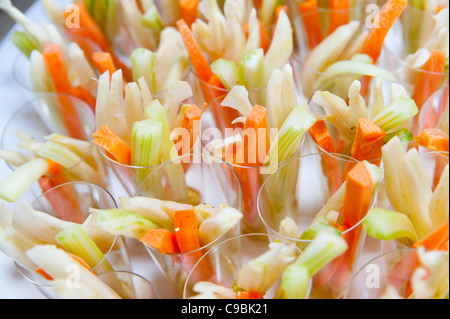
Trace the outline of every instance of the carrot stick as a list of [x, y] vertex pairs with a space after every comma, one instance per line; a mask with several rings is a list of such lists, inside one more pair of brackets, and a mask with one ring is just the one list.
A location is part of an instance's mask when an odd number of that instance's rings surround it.
[[190, 136], [189, 145], [182, 145], [183, 135], [181, 135], [176, 143], [178, 149], [178, 153], [180, 156], [185, 155], [182, 150], [192, 150], [197, 139], [198, 134], [199, 130], [202, 113], [198, 107], [193, 104], [186, 109], [183, 116], [182, 128], [188, 131]]
[[445, 52], [438, 50], [433, 50], [429, 52], [431, 53], [429, 60], [423, 65], [418, 73], [415, 83], [413, 98], [420, 112], [422, 107], [428, 98], [436, 91], [437, 91], [444, 77], [446, 56]]
[[71, 88], [70, 94], [82, 100], [88, 104], [95, 113], [96, 103], [96, 98], [87, 90], [84, 87], [80, 86], [76, 86]]
[[[67, 188], [54, 188], [58, 185], [53, 184], [52, 179], [44, 177], [39, 180], [38, 182], [43, 193], [45, 193], [45, 197], [54, 210], [56, 216], [60, 219], [64, 221], [68, 221], [76, 223], [81, 224], [85, 221], [85, 218], [79, 207], [77, 199]], [[53, 190], [50, 192], [48, 191]]]
[[[359, 223], [364, 217], [369, 209], [371, 201], [373, 184], [371, 175], [364, 162], [358, 162], [349, 172], [347, 176], [347, 185], [339, 220], [343, 220], [341, 224], [345, 229], [350, 229]], [[348, 250], [336, 260], [340, 259], [339, 266], [333, 276], [333, 283], [338, 287], [344, 287], [350, 278], [362, 231], [362, 225], [359, 225], [343, 235], [348, 244]]]
[[145, 236], [140, 239], [140, 241], [146, 244], [151, 247], [158, 249], [162, 254], [170, 254], [179, 253], [180, 251], [177, 240], [176, 235], [168, 230], [164, 229], [151, 229]]
[[131, 148], [123, 141], [109, 128], [104, 124], [98, 131], [93, 134], [94, 139], [94, 143], [102, 148], [118, 162], [126, 165], [130, 165], [131, 161]]
[[212, 274], [212, 270], [209, 263], [203, 259], [203, 262], [197, 263], [203, 257], [199, 237], [197, 219], [197, 213], [193, 210], [188, 210], [184, 211], [178, 211], [174, 212], [174, 224], [175, 234], [182, 257], [184, 269], [188, 272], [190, 272], [196, 264], [196, 270], [193, 276], [195, 280], [205, 280], [211, 278]]
[[440, 129], [434, 128], [428, 128], [421, 131], [419, 135], [414, 139], [417, 144], [425, 148], [440, 152], [449, 152], [449, 135], [444, 131]]
[[267, 115], [267, 109], [259, 105], [255, 105], [247, 117], [247, 119], [244, 128], [244, 150], [245, 154], [244, 165], [250, 167], [258, 167], [262, 165], [269, 150], [269, 139]]
[[[266, 53], [270, 47], [271, 43], [271, 39], [268, 32], [265, 27], [263, 23], [261, 22], [259, 18], [257, 18], [260, 34], [260, 46], [264, 51], [264, 53]], [[246, 37], [247, 39], [249, 35], [249, 23], [247, 23], [243, 25], [243, 30]], [[272, 35], [275, 31], [275, 27], [272, 31]], [[279, 13], [278, 11], [278, 15], [281, 11], [281, 9]]]
[[[322, 120], [318, 120], [309, 130], [309, 134], [318, 146], [326, 152], [330, 154], [335, 154], [336, 152], [335, 146], [331, 135], [327, 127], [326, 122]], [[339, 162], [338, 159], [331, 156], [323, 155], [322, 158], [322, 165], [324, 174], [328, 179], [328, 185], [331, 197], [338, 189], [342, 183], [342, 178], [339, 166]]]
[[382, 50], [383, 45], [386, 37], [389, 31], [395, 22], [399, 17], [409, 2], [406, 0], [388, 0], [383, 6], [375, 19], [374, 24], [370, 29], [366, 39], [363, 46], [362, 53], [369, 55], [372, 59], [374, 64], [377, 62]]
[[[109, 42], [107, 38], [103, 32], [90, 14], [83, 2], [80, 1], [73, 4], [78, 7], [80, 27], [78, 28], [66, 28], [67, 31], [75, 34], [89, 39], [96, 43], [103, 51], [110, 52], [115, 64], [118, 68], [122, 69], [124, 76], [127, 80], [131, 80], [131, 72], [130, 68], [123, 64], [114, 52], [111, 47]], [[73, 13], [65, 10], [64, 13], [64, 18], [66, 22]]]
[[[366, 160], [371, 163], [379, 166], [381, 163], [382, 153], [382, 149], [386, 135], [386, 132], [373, 123], [367, 119], [362, 118], [358, 120], [357, 132], [354, 143], [352, 146], [351, 155], [355, 160], [362, 161]], [[344, 171], [344, 177], [355, 165], [356, 163], [348, 162]]]
[[323, 39], [323, 36], [321, 28], [320, 17], [319, 17], [317, 0], [307, 0], [298, 4], [298, 8], [302, 17], [303, 23], [305, 30], [310, 50], [314, 49]]
[[203, 81], [208, 83], [212, 74], [213, 74], [211, 67], [205, 56], [204, 56], [199, 47], [197, 42], [193, 36], [191, 31], [185, 21], [181, 19], [177, 21], [177, 26], [180, 33], [183, 39], [185, 46], [187, 50], [192, 64], [197, 76]]
[[236, 293], [236, 299], [264, 299], [264, 297], [262, 293], [261, 292], [253, 291], [240, 291]]
[[243, 206], [242, 213], [243, 213], [245, 222], [248, 226], [249, 230], [253, 231], [258, 228], [261, 224], [258, 213], [257, 208], [257, 199], [260, 187], [261, 187], [261, 180], [259, 169], [255, 168], [248, 168], [239, 166], [235, 166], [234, 168], [238, 176], [241, 183], [243, 199]]
[[112, 58], [111, 54], [108, 52], [95, 52], [92, 56], [93, 61], [96, 67], [100, 74], [107, 72], [105, 71], [109, 71], [110, 77], [117, 71], [117, 69]]
[[351, 0], [330, 0], [330, 14], [328, 30], [328, 35], [335, 31], [339, 27], [349, 23], [350, 19], [350, 10], [352, 5]]
[[49, 178], [52, 182], [54, 186], [56, 186], [64, 184], [70, 182], [70, 181], [65, 174], [64, 174], [66, 170], [63, 166], [56, 162], [50, 159], [47, 159]]
[[40, 267], [36, 269], [35, 272], [40, 275], [44, 277], [45, 279], [49, 281], [53, 281], [55, 279], [51, 276], [41, 268]]
[[179, 4], [180, 10], [180, 15], [181, 19], [183, 19], [190, 28], [192, 24], [197, 19], [198, 13], [198, 7], [200, 0], [180, 0]]
[[[44, 59], [47, 70], [52, 80], [54, 87], [56, 93], [71, 94], [72, 88], [60, 48], [57, 44], [50, 44], [45, 47], [42, 54]], [[58, 98], [60, 112], [69, 136], [78, 139], [83, 139], [84, 133], [83, 135], [81, 120], [70, 100], [67, 96], [60, 95]]]
[[438, 228], [421, 240], [414, 243], [412, 247], [415, 248], [422, 246], [426, 249], [431, 250], [438, 250], [441, 245], [447, 241], [448, 241], [449, 235], [449, 221], [445, 222], [442, 226]]
[[415, 251], [411, 251], [404, 256], [388, 273], [386, 277], [389, 284], [396, 288], [398, 288], [404, 284], [405, 282], [409, 283], [412, 275], [415, 269], [421, 264], [417, 254]]

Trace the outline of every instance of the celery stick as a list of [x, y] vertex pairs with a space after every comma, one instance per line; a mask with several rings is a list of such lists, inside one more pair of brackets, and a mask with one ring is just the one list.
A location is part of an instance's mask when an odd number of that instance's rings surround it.
[[386, 134], [386, 137], [384, 142], [385, 144], [389, 142], [393, 137], [397, 136], [400, 140], [401, 144], [406, 148], [409, 144], [414, 138], [411, 132], [407, 129], [400, 129], [400, 130], [390, 133]]
[[95, 268], [96, 273], [102, 273], [108, 271], [113, 271], [113, 268], [105, 257], [103, 253], [92, 239], [83, 229], [81, 225], [75, 225], [72, 227], [64, 230], [57, 234], [55, 238], [69, 253], [79, 256], [93, 269]]
[[200, 225], [198, 231], [201, 244], [204, 246], [214, 241], [224, 235], [239, 223], [243, 216], [241, 212], [231, 207], [227, 207], [214, 215], [204, 220]]
[[252, 104], [256, 104], [265, 105], [264, 100], [265, 96], [261, 94], [257, 94], [260, 92], [254, 92], [253, 90], [261, 88], [265, 86], [265, 74], [264, 57], [264, 53], [263, 49], [251, 50], [248, 54], [244, 54], [239, 63], [239, 76], [242, 80], [245, 86], [250, 93], [250, 99], [252, 102]]
[[26, 163], [18, 168], [4, 179], [0, 184], [0, 198], [8, 202], [14, 202], [18, 200], [31, 186], [41, 178], [41, 176], [47, 174], [48, 168], [47, 161], [41, 158], [37, 158]]
[[17, 30], [12, 34], [11, 39], [12, 42], [25, 56], [30, 57], [32, 51], [38, 49], [34, 44], [28, 37], [26, 33]]
[[137, 213], [122, 209], [113, 209], [103, 210], [90, 208], [90, 212], [95, 220], [101, 228], [110, 233], [115, 235], [119, 235], [139, 240], [152, 229], [161, 228], [161, 226]]
[[418, 239], [416, 232], [409, 218], [405, 214], [388, 210], [377, 208], [373, 208], [368, 213], [363, 223], [363, 226], [369, 236], [382, 240], [389, 240], [404, 239], [408, 240], [410, 245], [417, 241]]
[[99, 182], [104, 180], [102, 176], [95, 169], [85, 162], [83, 158], [67, 147], [58, 143], [51, 141], [47, 141], [38, 152], [39, 156], [50, 159], [58, 163], [66, 169], [71, 171], [71, 173], [78, 177], [81, 180], [98, 184]]
[[161, 142], [163, 127], [162, 123], [150, 119], [135, 122], [133, 126], [132, 145], [132, 165], [142, 167], [151, 167], [160, 164], [161, 146]]
[[[146, 109], [146, 113], [149, 118], [160, 123], [162, 127], [161, 144], [161, 156], [163, 163], [165, 163], [175, 159], [171, 157], [177, 157], [179, 156], [174, 147], [174, 142], [171, 140], [169, 123], [166, 116], [166, 113], [158, 100], [153, 100]], [[167, 175], [172, 193], [174, 197], [170, 199], [177, 201], [184, 202], [188, 201], [188, 189], [186, 183], [184, 172], [182, 164], [174, 162], [165, 168], [168, 170]], [[172, 152], [175, 152], [175, 156], [172, 155]]]
[[449, 165], [447, 165], [442, 173], [440, 180], [434, 191], [431, 199], [429, 205], [429, 212], [433, 227], [435, 230], [449, 220]]
[[311, 281], [307, 267], [300, 265], [296, 266], [288, 266], [282, 276], [281, 283], [279, 288], [276, 294], [275, 299], [306, 299]]
[[224, 84], [225, 88], [230, 90], [236, 85], [240, 84], [239, 73], [238, 67], [234, 61], [230, 61], [220, 58], [214, 62], [211, 66], [213, 71], [220, 79], [223, 84]]
[[413, 99], [403, 97], [399, 97], [393, 101], [380, 112], [373, 117], [372, 121], [379, 127], [387, 132], [404, 122], [413, 117], [418, 113], [418, 109]]
[[138, 48], [133, 51], [131, 55], [131, 59], [133, 78], [134, 82], [137, 82], [139, 78], [144, 77], [152, 93], [156, 92], [156, 80], [154, 71], [156, 62], [157, 54], [147, 49], [143, 48]]
[[164, 29], [164, 25], [161, 19], [158, 9], [156, 5], [153, 5], [146, 11], [142, 18], [142, 21], [145, 26], [152, 29], [156, 30], [160, 30]]

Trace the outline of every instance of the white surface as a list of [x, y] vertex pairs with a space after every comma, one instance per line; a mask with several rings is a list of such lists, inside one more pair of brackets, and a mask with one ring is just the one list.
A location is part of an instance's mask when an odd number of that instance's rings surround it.
[[[2, 130], [10, 116], [21, 106], [25, 104], [31, 97], [31, 94], [14, 82], [11, 69], [13, 60], [19, 52], [10, 42], [11, 31], [0, 45], [0, 129]], [[20, 275], [12, 262], [7, 256], [0, 252], [0, 299], [39, 299], [43, 298], [37, 289]], [[42, 12], [39, 4], [35, 4], [27, 11], [27, 15], [36, 21], [40, 21], [39, 16]], [[3, 180], [10, 172], [10, 170], [3, 161], [0, 161], [0, 179]]]

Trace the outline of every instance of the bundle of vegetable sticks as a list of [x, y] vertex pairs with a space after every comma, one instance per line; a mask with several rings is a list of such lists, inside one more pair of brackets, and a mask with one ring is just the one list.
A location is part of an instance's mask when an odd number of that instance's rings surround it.
[[[220, 0], [78, 0], [65, 7], [55, 0], [42, 0], [49, 22], [35, 23], [13, 6], [10, 0], [0, 0], [0, 6], [20, 27], [10, 39], [29, 62], [29, 79], [35, 94], [55, 94], [66, 135], [55, 133], [37, 137], [16, 131], [25, 153], [0, 149], [0, 157], [15, 170], [0, 183], [0, 198], [14, 207], [0, 204], [0, 250], [63, 298], [135, 298], [132, 287], [113, 275], [100, 279], [100, 274], [117, 270], [106, 256], [112, 245], [120, 245], [124, 239], [146, 247], [150, 254], [168, 255], [185, 272], [178, 285], [188, 277], [192, 280], [193, 299], [316, 299], [342, 298], [356, 271], [366, 233], [382, 246], [411, 249], [387, 275], [387, 284], [377, 298], [448, 298], [449, 187], [448, 150], [448, 95], [443, 94], [439, 119], [432, 119], [433, 127], [420, 127], [418, 119], [427, 100], [442, 87], [448, 92], [448, 1], [384, 0], [371, 21], [360, 2], [341, 0]], [[307, 155], [304, 141], [311, 140], [322, 159], [321, 168], [328, 179], [327, 200], [303, 233], [293, 219], [286, 218], [279, 226], [282, 238], [269, 244], [263, 253], [237, 268], [231, 283], [220, 275], [212, 247], [243, 232], [263, 231], [257, 204], [263, 182], [293, 157]], [[186, 180], [190, 165], [176, 160], [182, 157], [189, 159], [195, 153], [209, 154], [230, 165], [240, 180], [242, 202], [239, 208], [225, 202], [216, 207], [193, 198]], [[37, 183], [43, 194], [74, 181], [84, 181], [110, 189], [110, 175], [125, 170], [133, 188], [128, 197], [118, 196], [118, 208], [92, 208], [81, 213], [74, 193], [62, 192], [47, 197], [58, 216], [39, 211], [20, 198]], [[73, 96], [89, 106], [95, 117], [95, 129], [86, 140], [81, 118], [68, 96]], [[388, 64], [389, 45], [400, 27], [405, 55], [399, 58], [408, 68]], [[64, 269], [70, 265], [79, 269], [81, 286], [73, 290], [63, 283], [68, 279]], [[295, 169], [281, 177], [289, 187], [295, 188], [300, 170]], [[343, 168], [327, 154], [354, 159]], [[205, 129], [215, 129], [220, 133], [207, 143], [202, 135]], [[287, 189], [275, 183], [270, 193], [278, 197]], [[163, 180], [157, 169], [166, 163], [168, 168]], [[279, 197], [277, 206], [293, 209]], [[424, 22], [414, 18], [414, 14], [430, 17]], [[203, 121], [212, 114], [213, 123]], [[166, 199], [167, 188], [173, 196]]]

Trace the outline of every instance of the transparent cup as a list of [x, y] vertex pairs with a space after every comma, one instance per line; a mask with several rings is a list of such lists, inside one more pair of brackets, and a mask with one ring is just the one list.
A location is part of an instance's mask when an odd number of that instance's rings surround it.
[[156, 299], [160, 299], [159, 295], [157, 291], [149, 280], [140, 275], [133, 272], [127, 271], [115, 271], [113, 272], [107, 272], [99, 274], [98, 277], [108, 283], [108, 281], [112, 276], [119, 279], [120, 285], [119, 283], [118, 288], [114, 287], [115, 292], [123, 299], [141, 299], [145, 300]]
[[[91, 108], [83, 101], [75, 97], [65, 94], [46, 93], [40, 94], [17, 110], [10, 118], [3, 129], [1, 140], [1, 150], [17, 152], [31, 157], [46, 141], [47, 137], [56, 134], [74, 138], [82, 145], [77, 152], [75, 158], [77, 162], [54, 175], [50, 173], [40, 179], [48, 186], [69, 181], [78, 181], [82, 180], [103, 186], [107, 185], [108, 179], [103, 161], [96, 149], [90, 142], [95, 125], [95, 116]], [[35, 197], [42, 193], [41, 187], [43, 183], [35, 183], [25, 196]], [[84, 174], [82, 169], [86, 164], [95, 172], [94, 176]], [[12, 172], [22, 163], [6, 163]]]
[[[411, 276], [416, 268], [421, 265], [416, 254], [418, 250], [407, 248], [405, 249], [400, 249], [387, 252], [376, 257], [363, 266], [353, 277], [344, 295], [344, 299], [394, 299], [421, 298], [413, 293], [411, 286]], [[438, 252], [434, 252], [439, 254], [446, 255], [448, 264], [448, 253]], [[447, 292], [448, 290], [448, 279], [447, 281]]]
[[[345, 226], [340, 225], [340, 214], [346, 189], [342, 175], [347, 165], [355, 165], [357, 161], [339, 154], [317, 153], [294, 157], [279, 167], [278, 171], [268, 177], [262, 186], [258, 196], [258, 212], [268, 234], [276, 235], [296, 243], [301, 247], [306, 247], [311, 240], [305, 235], [305, 231], [314, 223], [320, 220], [337, 226], [349, 244], [349, 249], [331, 262], [313, 278], [313, 286], [311, 292], [311, 298], [326, 299], [340, 298], [344, 292], [353, 271], [360, 257], [366, 235], [362, 227], [362, 223], [370, 207], [375, 205], [378, 191], [378, 187], [373, 191], [371, 201], [367, 210]], [[284, 224], [289, 221], [296, 225], [296, 233], [286, 231]]]
[[422, 107], [419, 113], [418, 118], [418, 133], [425, 129], [432, 128], [438, 128], [444, 130], [448, 135], [449, 129], [449, 86], [447, 85], [434, 93], [425, 103]]
[[[128, 256], [125, 240], [122, 236], [106, 235], [102, 232], [98, 232], [95, 226], [91, 227], [89, 219], [89, 208], [104, 209], [113, 209], [118, 208], [113, 197], [106, 189], [94, 184], [83, 182], [72, 182], [57, 186], [36, 198], [32, 201], [31, 206], [34, 210], [50, 215], [64, 221], [76, 224], [83, 224], [84, 229], [96, 244], [103, 254], [103, 259], [96, 265], [89, 265], [94, 274], [102, 273], [106, 271], [116, 270], [131, 271], [131, 262]], [[53, 289], [50, 282], [32, 269], [28, 269], [17, 263], [15, 264], [20, 273], [38, 289], [46, 298], [53, 299], [58, 298]]]
[[[250, 261], [268, 251], [268, 246], [271, 242], [284, 240], [276, 235], [253, 233], [255, 234], [246, 234], [228, 239], [222, 242], [207, 252], [198, 262], [189, 274], [184, 287], [183, 298], [188, 299], [197, 295], [193, 288], [197, 282], [210, 282], [232, 290], [241, 268], [245, 266]], [[277, 290], [279, 286], [280, 280], [278, 280], [267, 292], [264, 296], [265, 299], [274, 299]], [[300, 256], [301, 252], [296, 246], [296, 257]], [[209, 268], [209, 273], [204, 271]]]
[[409, 3], [388, 33], [385, 40], [382, 55], [380, 58], [380, 65], [389, 70], [394, 72], [399, 82], [405, 86], [415, 100], [419, 110], [427, 99], [436, 91], [443, 86], [448, 85], [449, 76], [448, 71], [440, 72], [434, 72], [426, 71], [415, 65], [421, 65], [427, 61], [413, 61], [409, 55], [415, 54], [418, 50], [426, 47], [431, 38], [437, 36], [431, 34], [434, 23], [433, 12], [425, 10], [420, 10]]
[[[162, 200], [179, 202], [179, 203], [195, 205], [206, 203], [218, 208], [223, 203], [240, 211], [242, 207], [242, 195], [240, 181], [232, 166], [214, 157], [202, 154], [192, 154], [180, 157], [173, 162], [168, 162], [153, 170], [142, 183], [136, 192], [135, 196], [156, 198]], [[178, 298], [182, 296], [184, 282], [195, 261], [210, 249], [225, 239], [240, 233], [240, 224], [214, 241], [194, 251], [175, 254], [163, 254], [158, 250], [145, 244], [144, 245], [155, 264], [161, 273], [167, 280], [172, 294]], [[184, 177], [184, 185], [182, 189], [187, 190], [187, 197], [180, 198], [180, 193], [176, 191], [180, 189], [180, 185], [171, 182], [175, 180], [169, 174], [180, 163], [179, 161], [189, 162], [189, 169]]]
[[358, 42], [367, 31], [367, 21], [364, 20], [367, 14], [366, 7], [369, 3], [368, 1], [359, 1], [348, 8], [334, 9], [319, 6], [315, 7], [307, 6], [308, 2], [297, 0], [289, 2], [289, 10], [294, 30], [294, 52], [292, 56], [291, 61], [298, 90], [304, 98], [309, 99], [318, 87], [316, 82], [323, 73], [324, 69], [330, 65], [322, 65], [320, 68], [315, 66], [313, 68], [309, 62], [314, 49], [327, 37], [331, 34], [340, 26], [347, 24], [352, 21], [360, 22], [351, 39], [356, 39], [342, 48], [341, 56], [336, 58], [336, 60], [346, 60], [351, 58], [353, 53], [357, 53], [351, 44]]

